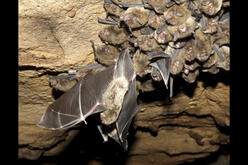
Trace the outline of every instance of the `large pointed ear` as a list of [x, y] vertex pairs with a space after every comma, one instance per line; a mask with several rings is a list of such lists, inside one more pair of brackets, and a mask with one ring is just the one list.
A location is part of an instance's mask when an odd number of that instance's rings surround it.
[[130, 53], [128, 49], [125, 49], [125, 50], [121, 52], [117, 62], [115, 66], [114, 77], [115, 78], [121, 77], [123, 76], [128, 80], [130, 81], [131, 80], [135, 77], [136, 74], [134, 68], [133, 63], [131, 58]]

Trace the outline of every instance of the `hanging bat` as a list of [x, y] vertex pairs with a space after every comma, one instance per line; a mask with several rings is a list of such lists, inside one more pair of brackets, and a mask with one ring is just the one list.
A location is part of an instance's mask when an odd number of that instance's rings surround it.
[[[168, 82], [170, 74], [170, 70], [171, 60], [170, 56], [165, 53], [160, 52], [156, 52], [161, 54], [165, 57], [163, 58], [158, 59], [154, 62], [150, 63], [150, 65], [157, 69], [160, 73], [162, 77], [166, 87], [168, 88]], [[154, 55], [149, 55], [152, 56]]]
[[136, 99], [136, 85], [135, 74], [134, 77], [129, 85], [129, 88], [124, 98], [121, 111], [117, 120], [113, 125], [110, 125], [107, 127], [98, 126], [99, 131], [99, 133], [100, 131], [105, 142], [106, 141], [108, 140], [108, 136], [115, 140], [118, 143], [122, 146], [125, 151], [128, 149], [128, 143], [127, 141], [128, 131], [131, 124], [132, 120], [138, 111], [138, 107]]
[[[103, 125], [97, 128], [111, 127], [115, 124], [114, 130], [117, 132], [108, 135], [127, 148], [127, 144], [126, 139], [129, 127], [133, 117], [137, 113], [138, 109], [135, 92], [136, 92], [135, 79], [136, 75], [128, 49], [125, 49], [120, 55], [116, 64], [108, 67], [102, 71], [94, 74], [90, 73], [85, 76], [74, 86], [60, 97], [53, 103], [49, 105], [38, 124], [39, 127], [47, 128], [53, 130], [71, 127], [83, 121], [87, 124], [86, 120], [88, 116], [98, 113], [100, 113], [100, 118]], [[104, 136], [103, 132], [99, 132]]]

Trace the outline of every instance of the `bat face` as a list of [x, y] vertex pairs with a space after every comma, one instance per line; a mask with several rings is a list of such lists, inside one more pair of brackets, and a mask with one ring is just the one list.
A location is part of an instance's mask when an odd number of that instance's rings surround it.
[[149, 10], [145, 9], [142, 7], [132, 7], [128, 8], [120, 17], [120, 20], [124, 21], [127, 25], [128, 27], [132, 29], [141, 27], [145, 25], [148, 21], [149, 14]]
[[69, 74], [63, 73], [56, 76], [50, 76], [49, 78], [50, 84], [54, 89], [59, 90], [65, 92], [72, 88], [78, 81], [76, 77], [72, 78], [74, 77], [67, 75]]

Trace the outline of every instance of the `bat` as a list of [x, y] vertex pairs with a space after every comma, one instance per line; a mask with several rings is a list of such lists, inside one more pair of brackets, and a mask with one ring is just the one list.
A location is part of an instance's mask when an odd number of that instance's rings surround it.
[[163, 13], [166, 21], [168, 24], [173, 26], [180, 25], [186, 21], [189, 16], [190, 15], [185, 7], [177, 5], [174, 5], [168, 9]]
[[74, 70], [69, 70], [68, 73], [62, 73], [56, 76], [49, 76], [49, 79], [51, 87], [55, 89], [60, 91], [65, 92], [72, 88], [77, 82], [89, 72], [92, 71], [97, 72], [102, 70], [106, 67], [101, 64], [95, 63], [97, 64], [92, 64], [85, 66], [77, 68]]
[[104, 8], [108, 15], [113, 15], [119, 17], [120, 17], [120, 16], [124, 11], [125, 10], [119, 7], [119, 6], [115, 4], [110, 0], [104, 0]]
[[186, 21], [179, 25], [173, 26], [168, 26], [168, 30], [172, 35], [173, 33], [173, 41], [178, 41], [176, 40], [186, 38], [192, 35], [197, 26], [197, 24], [194, 19], [193, 17], [188, 17]]
[[92, 40], [90, 40], [91, 44], [94, 54], [95, 61], [99, 63], [104, 65], [109, 66], [115, 63], [119, 55], [119, 52], [114, 46], [110, 45], [100, 45], [96, 47], [95, 46], [94, 41]]
[[[173, 79], [174, 78], [170, 77], [170, 70], [172, 58], [167, 54], [162, 52], [148, 52], [150, 53], [146, 53], [153, 59], [157, 58], [155, 57], [160, 57], [156, 61], [149, 64], [151, 66], [155, 68], [159, 71], [162, 78], [167, 89], [168, 89], [168, 84], [170, 79], [169, 90], [170, 96], [170, 100], [171, 99], [173, 95]], [[161, 58], [162, 57], [164, 58]]]
[[163, 44], [167, 43], [171, 41], [173, 40], [171, 39], [173, 39], [171, 34], [170, 33], [167, 28], [167, 25], [165, 24], [156, 29], [154, 36], [154, 37], [158, 43]]
[[155, 62], [149, 64], [152, 66], [158, 70], [159, 70], [160, 73], [162, 77], [166, 87], [168, 88], [168, 82], [170, 74], [170, 70], [168, 69], [170, 69], [171, 61], [170, 57], [166, 57], [166, 58], [156, 60]]
[[125, 42], [126, 40], [127, 42], [128, 37], [126, 31], [122, 28], [117, 27], [119, 26], [112, 25], [108, 25], [102, 29], [99, 33], [99, 36], [101, 40], [105, 43], [108, 43], [114, 45], [119, 45]]
[[104, 130], [111, 128], [112, 132], [107, 132], [108, 137], [109, 136], [119, 143], [125, 148], [127, 148], [127, 140], [128, 130], [132, 120], [138, 110], [138, 106], [136, 100], [136, 84], [135, 86], [136, 79], [136, 75], [128, 49], [126, 49], [120, 53], [119, 57], [115, 65], [110, 66], [103, 70], [94, 74], [90, 73], [83, 77], [79, 82], [50, 105], [48, 107], [37, 125], [40, 127], [54, 130], [59, 129], [63, 129], [71, 127], [81, 122], [87, 124], [86, 120], [88, 116], [99, 113], [102, 125], [98, 126], [99, 131], [106, 140], [106, 134]]
[[162, 49], [160, 45], [158, 43], [152, 36], [148, 35], [142, 35], [138, 36], [135, 43], [133, 44], [138, 47], [142, 50], [146, 52], [149, 51], [162, 51]]
[[138, 28], [143, 26], [148, 22], [149, 14], [149, 10], [145, 9], [142, 7], [132, 7], [128, 8], [120, 17], [120, 20], [125, 22], [129, 28], [133, 29]]
[[163, 25], [165, 23], [164, 19], [161, 18], [163, 17], [156, 15], [157, 14], [153, 11], [150, 11], [148, 19], [148, 21], [147, 25], [153, 28], [154, 29], [156, 29]]
[[115, 140], [118, 143], [122, 146], [125, 151], [128, 149], [128, 140], [127, 142], [128, 131], [131, 124], [132, 120], [138, 111], [138, 107], [136, 99], [136, 82], [135, 77], [130, 83], [128, 92], [127, 92], [123, 102], [122, 109], [117, 120], [114, 124], [115, 125], [109, 126], [113, 128], [111, 129], [110, 127], [110, 131], [105, 129], [104, 131], [104, 127], [99, 126], [98, 128], [100, 131], [104, 140], [105, 141], [106, 141], [108, 136]]
[[221, 8], [222, 4], [222, 0], [204, 0], [200, 2], [200, 7], [201, 11], [210, 16], [212, 16], [216, 14]]

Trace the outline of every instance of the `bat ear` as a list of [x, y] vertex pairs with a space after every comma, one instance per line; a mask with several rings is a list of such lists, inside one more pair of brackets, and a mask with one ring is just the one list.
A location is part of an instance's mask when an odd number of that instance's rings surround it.
[[119, 57], [115, 66], [114, 77], [115, 78], [121, 77], [123, 76], [128, 80], [132, 80], [136, 74], [134, 68], [132, 60], [130, 56], [130, 53], [128, 49], [126, 49], [120, 53]]

